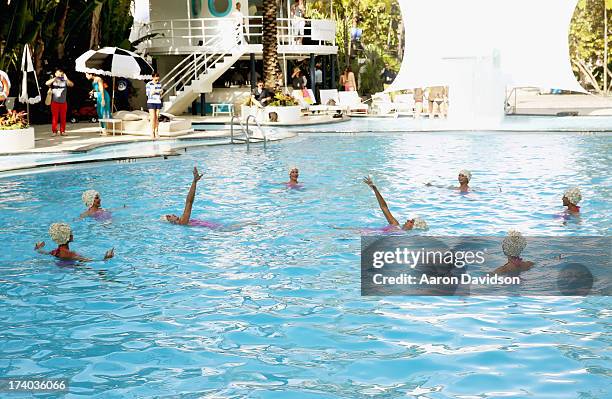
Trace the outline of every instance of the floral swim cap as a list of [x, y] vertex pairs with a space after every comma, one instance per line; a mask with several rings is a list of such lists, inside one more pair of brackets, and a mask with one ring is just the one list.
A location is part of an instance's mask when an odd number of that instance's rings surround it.
[[564, 194], [564, 197], [568, 198], [569, 202], [573, 204], [573, 205], [577, 205], [581, 200], [582, 199], [581, 192], [579, 187], [571, 187], [573, 188], [569, 188]]
[[458, 173], [461, 174], [467, 177], [468, 181], [470, 181], [472, 176], [472, 173], [468, 170], [463, 169]]
[[507, 256], [515, 257], [519, 257], [522, 252], [526, 246], [527, 242], [520, 232], [514, 230], [510, 230], [507, 235], [504, 239], [502, 243], [502, 247], [503, 253]]
[[63, 245], [69, 242], [72, 234], [71, 228], [68, 224], [64, 223], [55, 223], [50, 226], [49, 230], [49, 234], [53, 241], [59, 245]]
[[100, 196], [98, 192], [94, 190], [86, 190], [82, 195], [82, 199], [85, 205], [89, 208], [93, 205], [96, 196]]
[[424, 230], [428, 229], [428, 226], [425, 220], [419, 217], [415, 217], [414, 220], [413, 229], [419, 229]]

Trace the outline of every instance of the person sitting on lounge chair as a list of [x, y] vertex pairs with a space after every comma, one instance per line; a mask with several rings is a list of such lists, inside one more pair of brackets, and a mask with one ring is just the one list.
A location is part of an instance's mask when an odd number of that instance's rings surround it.
[[254, 90], [252, 94], [253, 99], [257, 101], [262, 106], [266, 106], [273, 98], [273, 94], [271, 91], [264, 87], [264, 82], [260, 80], [257, 82], [257, 86]]

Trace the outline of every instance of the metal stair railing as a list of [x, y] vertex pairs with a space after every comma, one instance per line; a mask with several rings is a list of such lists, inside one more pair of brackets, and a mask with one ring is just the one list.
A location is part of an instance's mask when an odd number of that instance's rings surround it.
[[225, 38], [220, 34], [212, 38], [204, 44], [204, 48], [219, 48], [221, 51], [214, 53], [193, 53], [184, 59], [167, 74], [161, 81], [164, 92], [162, 98], [175, 94], [182, 89], [189, 83], [199, 78], [227, 56], [232, 54], [236, 49], [240, 49], [243, 46], [242, 23], [234, 28], [234, 45], [225, 50], [222, 45]]

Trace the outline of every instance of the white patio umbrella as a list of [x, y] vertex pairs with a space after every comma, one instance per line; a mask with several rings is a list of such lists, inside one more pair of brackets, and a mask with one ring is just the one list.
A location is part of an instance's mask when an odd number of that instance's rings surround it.
[[[30, 119], [29, 105], [39, 103], [41, 100], [41, 95], [37, 77], [32, 60], [31, 52], [28, 44], [25, 44], [22, 56], [21, 69], [22, 75], [21, 90], [18, 98], [19, 102], [27, 104], [27, 111], [28, 123]], [[28, 90], [28, 82], [33, 76], [36, 86], [37, 95], [34, 97], [30, 97]]]
[[153, 67], [143, 58], [139, 55], [130, 51], [124, 49], [113, 47], [105, 47], [98, 50], [89, 50], [77, 58], [75, 71], [113, 77], [113, 90], [111, 112], [114, 107], [114, 81], [116, 77], [121, 77], [130, 79], [145, 80], [152, 79]]

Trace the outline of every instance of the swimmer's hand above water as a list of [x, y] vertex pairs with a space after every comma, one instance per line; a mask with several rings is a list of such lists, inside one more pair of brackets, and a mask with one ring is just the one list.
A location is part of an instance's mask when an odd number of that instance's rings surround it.
[[105, 261], [114, 257], [114, 248], [112, 248], [106, 252], [103, 260]]
[[203, 176], [203, 174], [199, 174], [197, 167], [194, 167], [193, 172], [193, 177], [195, 182], [199, 181]]

